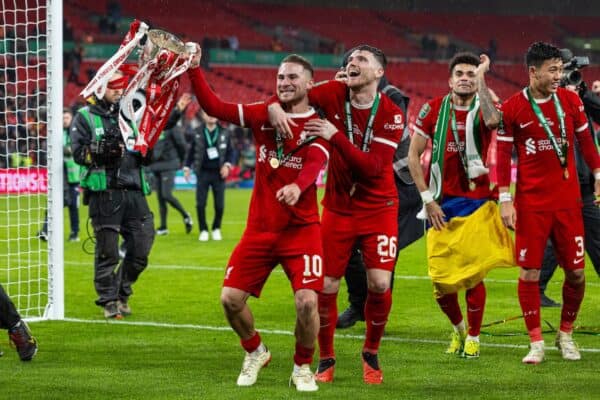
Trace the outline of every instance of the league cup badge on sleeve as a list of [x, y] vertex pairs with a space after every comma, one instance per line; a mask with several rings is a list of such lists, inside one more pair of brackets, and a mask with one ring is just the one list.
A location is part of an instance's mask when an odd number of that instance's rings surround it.
[[[138, 151], [145, 155], [156, 143], [165, 125], [176, 102], [176, 96], [180, 85], [179, 78], [189, 67], [196, 48], [193, 43], [185, 43], [171, 33], [157, 29], [148, 30], [148, 25], [135, 19], [117, 53], [102, 66], [92, 81], [82, 92], [82, 96], [87, 97], [93, 93], [99, 98], [103, 97], [107, 82], [115, 71], [119, 68], [136, 46], [139, 48], [138, 69], [127, 85], [120, 102], [119, 126], [128, 150]], [[148, 38], [142, 46], [141, 44], [144, 37]]]

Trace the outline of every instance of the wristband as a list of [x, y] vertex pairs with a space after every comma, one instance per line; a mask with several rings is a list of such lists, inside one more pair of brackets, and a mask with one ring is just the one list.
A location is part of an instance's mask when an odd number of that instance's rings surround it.
[[594, 172], [594, 176], [595, 180], [600, 180], [600, 172], [596, 172], [595, 174]]
[[499, 193], [499, 201], [500, 203], [507, 202], [512, 202], [512, 194], [509, 192], [501, 192], [503, 193]]
[[425, 190], [425, 191], [419, 193], [423, 202], [423, 204], [427, 204], [434, 201], [433, 195], [432, 194], [429, 190]]

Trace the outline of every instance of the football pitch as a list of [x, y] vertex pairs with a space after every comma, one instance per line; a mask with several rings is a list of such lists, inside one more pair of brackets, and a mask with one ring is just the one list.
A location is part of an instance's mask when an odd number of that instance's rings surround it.
[[[546, 361], [539, 365], [523, 365], [520, 360], [527, 352], [528, 338], [521, 318], [483, 328], [480, 359], [468, 360], [444, 353], [452, 327], [436, 304], [427, 274], [424, 239], [400, 252], [393, 293], [393, 307], [380, 350], [380, 363], [384, 372], [384, 384], [374, 387], [363, 384], [360, 354], [365, 325], [361, 321], [351, 329], [338, 331], [335, 339], [337, 358], [335, 381], [331, 384], [321, 384], [318, 393], [299, 394], [288, 383], [293, 363], [295, 310], [291, 288], [280, 267], [274, 270], [259, 299], [249, 299], [258, 330], [273, 354], [272, 362], [262, 370], [254, 387], [240, 388], [235, 384], [244, 355], [238, 339], [225, 321], [219, 300], [221, 284], [228, 257], [243, 232], [251, 191], [243, 189], [227, 189], [222, 242], [198, 242], [197, 220], [192, 233], [186, 236], [181, 216], [169, 208], [169, 235], [156, 237], [148, 268], [136, 283], [130, 303], [134, 314], [121, 321], [104, 321], [101, 309], [94, 304], [92, 243], [86, 242], [87, 208], [80, 209], [82, 243], [65, 242], [65, 320], [36, 322], [29, 324], [39, 343], [39, 352], [31, 363], [20, 362], [15, 351], [9, 348], [5, 333], [0, 342], [4, 355], [0, 360], [0, 399], [293, 399], [298, 398], [357, 399], [457, 399], [474, 398], [497, 399], [587, 399], [600, 397], [598, 371], [600, 360], [600, 282], [588, 260], [586, 296], [577, 322], [579, 327], [574, 336], [582, 351], [582, 361], [564, 362], [554, 346], [555, 329], [560, 319], [560, 308], [542, 308], [546, 345]], [[517, 268], [493, 270], [486, 280], [487, 300], [484, 324], [518, 316], [520, 312], [517, 296]], [[559, 269], [546, 292], [551, 297], [560, 301], [563, 273]], [[186, 209], [196, 218], [193, 192], [176, 192]], [[342, 286], [338, 303], [340, 312], [346, 308], [346, 289]], [[156, 196], [152, 195], [148, 200], [158, 219]], [[70, 232], [65, 209], [65, 236]], [[212, 220], [212, 205], [209, 201], [208, 216]]]

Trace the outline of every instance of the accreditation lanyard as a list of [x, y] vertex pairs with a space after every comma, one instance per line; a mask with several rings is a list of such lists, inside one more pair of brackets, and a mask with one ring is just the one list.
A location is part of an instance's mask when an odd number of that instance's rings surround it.
[[[372, 106], [366, 129], [363, 136], [363, 141], [361, 147], [361, 151], [367, 151], [373, 135], [373, 127], [374, 121], [380, 101], [380, 94], [381, 93], [377, 92]], [[348, 93], [345, 103], [346, 125], [346, 130], [349, 141], [354, 145], [353, 131], [353, 127], [350, 100]]]
[[218, 138], [219, 132], [219, 128], [217, 125], [215, 128], [214, 133], [211, 138], [210, 132], [206, 126], [204, 128], [204, 132], [207, 143], [207, 148], [213, 147], [216, 143]]
[[[474, 182], [470, 180], [468, 169], [468, 162], [466, 154], [466, 143], [468, 132], [466, 132], [466, 122], [465, 125], [465, 145], [464, 150], [461, 151], [458, 131], [455, 112], [455, 108], [452, 101], [450, 105], [451, 121], [451, 129], [463, 167], [468, 180], [470, 181], [469, 184], [471, 190], [474, 190]], [[477, 113], [474, 119], [473, 124], [473, 136], [475, 137], [479, 133], [479, 129], [480, 123], [479, 113]], [[473, 99], [468, 111], [470, 112], [474, 109], [475, 105], [475, 99]]]
[[562, 146], [558, 145], [555, 135], [553, 134], [543, 113], [531, 94], [530, 90], [528, 87], [526, 91], [528, 99], [536, 116], [546, 133], [548, 138], [551, 142], [555, 152], [563, 169], [565, 179], [568, 179], [567, 160], [568, 143], [566, 138], [565, 119], [565, 115], [558, 98], [556, 94], [552, 94], [553, 101], [559, 121]]

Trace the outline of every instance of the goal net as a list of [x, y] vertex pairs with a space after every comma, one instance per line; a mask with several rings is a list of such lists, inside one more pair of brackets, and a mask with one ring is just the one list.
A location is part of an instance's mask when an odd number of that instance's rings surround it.
[[30, 319], [43, 318], [63, 318], [63, 287], [62, 131], [62, 0], [0, 0], [0, 267], [0, 281], [23, 317]]

